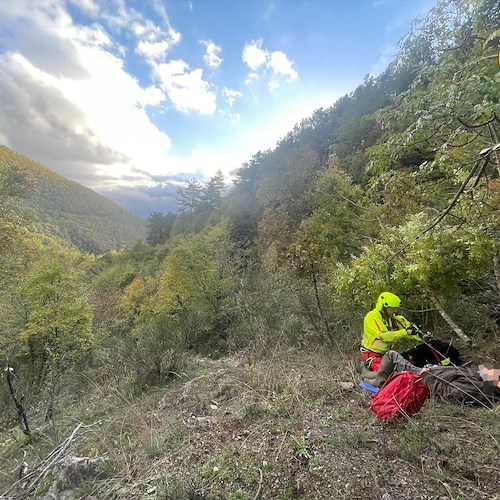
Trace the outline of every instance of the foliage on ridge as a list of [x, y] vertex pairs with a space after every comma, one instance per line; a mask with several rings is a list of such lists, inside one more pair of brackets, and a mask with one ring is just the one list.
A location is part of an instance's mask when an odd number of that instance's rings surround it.
[[76, 183], [65, 178], [21, 155], [15, 153], [4, 146], [0, 146], [0, 174], [15, 169], [18, 175], [30, 178], [32, 183], [30, 192], [26, 196], [18, 197], [11, 210], [20, 212], [24, 218], [24, 224], [29, 230], [55, 240], [61, 245], [70, 245], [82, 252], [103, 253], [144, 237], [144, 223], [141, 219], [126, 211], [108, 199]]

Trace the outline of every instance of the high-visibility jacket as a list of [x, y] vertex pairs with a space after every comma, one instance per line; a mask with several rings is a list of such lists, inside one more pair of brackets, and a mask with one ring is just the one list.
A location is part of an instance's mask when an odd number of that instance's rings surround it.
[[362, 347], [369, 350], [382, 354], [394, 348], [393, 346], [403, 339], [411, 339], [420, 340], [419, 335], [408, 334], [407, 329], [411, 327], [410, 323], [407, 319], [400, 315], [395, 315], [386, 321], [383, 317], [381, 311], [374, 309], [367, 313], [364, 319], [364, 330], [362, 342]]

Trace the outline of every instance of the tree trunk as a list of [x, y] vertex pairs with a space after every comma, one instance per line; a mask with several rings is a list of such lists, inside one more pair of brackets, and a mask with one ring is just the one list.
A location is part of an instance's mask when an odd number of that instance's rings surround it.
[[319, 314], [324, 324], [327, 339], [331, 344], [331, 332], [328, 320], [325, 314], [324, 314], [319, 295], [316, 272], [313, 265], [311, 265], [311, 275], [313, 283], [315, 297]]
[[[500, 140], [497, 132], [493, 123], [489, 123], [488, 125], [492, 138], [496, 144], [496, 145], [493, 146], [494, 151], [493, 151], [496, 161], [496, 166], [498, 174], [500, 175], [500, 155], [498, 151], [498, 147]], [[499, 121], [497, 117], [496, 119], [497, 123]]]
[[497, 292], [500, 293], [500, 263], [499, 265], [500, 259], [500, 253], [498, 250], [493, 257], [494, 270], [494, 274], [497, 288]]
[[24, 434], [31, 437], [31, 432], [29, 427], [28, 420], [25, 409], [21, 401], [17, 399], [13, 384], [12, 377], [13, 371], [11, 367], [7, 366], [6, 370], [5, 368], [9, 392], [17, 409], [18, 413], [18, 422], [21, 429]]
[[472, 344], [472, 341], [463, 331], [452, 319], [447, 313], [438, 299], [432, 291], [428, 291], [427, 294], [430, 299], [438, 311], [446, 322], [453, 330], [459, 338], [467, 344], [470, 345]]

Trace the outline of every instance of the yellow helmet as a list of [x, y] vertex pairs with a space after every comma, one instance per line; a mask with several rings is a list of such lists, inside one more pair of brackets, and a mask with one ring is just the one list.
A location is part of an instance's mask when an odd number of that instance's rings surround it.
[[390, 292], [382, 292], [378, 298], [377, 303], [377, 310], [381, 310], [385, 307], [389, 307], [396, 308], [400, 307], [401, 300], [398, 296]]

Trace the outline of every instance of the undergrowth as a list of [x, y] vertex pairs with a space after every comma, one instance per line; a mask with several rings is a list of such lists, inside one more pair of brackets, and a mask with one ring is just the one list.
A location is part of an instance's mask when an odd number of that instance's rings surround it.
[[[358, 378], [351, 356], [336, 354], [323, 350], [279, 349], [259, 359], [244, 354], [216, 360], [198, 357], [187, 359], [181, 373], [137, 391], [132, 380], [87, 381], [88, 392], [66, 408], [60, 401], [57, 420], [59, 443], [55, 441], [41, 415], [33, 416], [34, 432], [30, 443], [14, 427], [1, 429], [0, 438], [0, 491], [5, 492], [16, 481], [23, 462], [33, 468], [81, 423], [82, 427], [66, 453], [89, 458], [101, 457], [105, 464], [105, 473], [96, 478], [82, 480], [71, 489], [76, 498], [144, 499], [223, 498], [239, 499], [270, 498], [380, 498], [385, 494], [395, 498], [417, 499], [422, 498], [498, 498], [497, 486], [500, 480], [498, 461], [500, 435], [499, 408], [487, 409], [445, 404], [429, 399], [421, 412], [410, 419], [386, 423], [379, 421], [369, 410], [370, 398], [357, 387]], [[39, 499], [58, 479], [51, 471], [38, 488]], [[16, 492], [23, 497], [20, 483]]]

